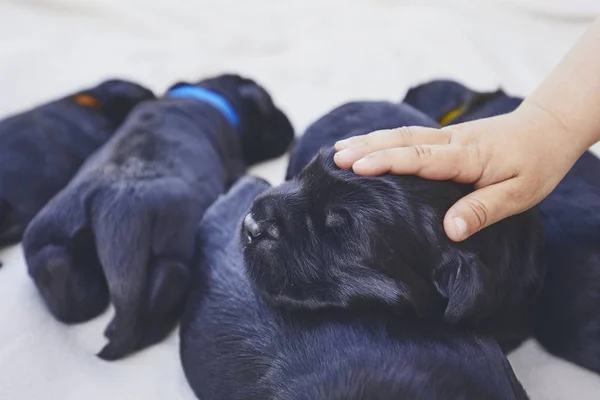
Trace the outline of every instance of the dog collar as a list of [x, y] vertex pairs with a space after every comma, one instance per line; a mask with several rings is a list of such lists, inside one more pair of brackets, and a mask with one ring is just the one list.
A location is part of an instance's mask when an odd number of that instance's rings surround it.
[[190, 85], [185, 85], [171, 90], [167, 93], [167, 97], [174, 98], [190, 98], [209, 104], [215, 108], [235, 127], [237, 127], [239, 120], [239, 116], [229, 101], [221, 95], [213, 91], [201, 87]]

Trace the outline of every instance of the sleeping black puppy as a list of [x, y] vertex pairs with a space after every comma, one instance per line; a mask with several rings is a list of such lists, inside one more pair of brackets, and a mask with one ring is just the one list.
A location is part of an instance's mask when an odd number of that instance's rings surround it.
[[600, 373], [600, 160], [587, 151], [579, 160], [559, 185], [539, 206], [547, 239], [548, 269], [538, 313], [537, 338], [544, 347], [554, 354], [594, 371]]
[[[361, 308], [380, 302], [398, 311], [414, 312], [421, 317], [441, 318], [450, 323], [462, 322], [480, 325], [481, 332], [492, 333], [505, 350], [510, 350], [532, 333], [534, 309], [540, 291], [545, 268], [541, 258], [543, 248], [541, 228], [537, 210], [531, 210], [496, 224], [462, 243], [450, 242], [443, 230], [442, 217], [453, 203], [473, 190], [471, 186], [450, 182], [430, 181], [411, 176], [361, 177], [348, 170], [340, 170], [333, 164], [333, 150], [324, 150], [292, 180], [259, 196], [244, 221], [245, 263], [248, 275], [263, 297], [273, 304], [302, 309], [341, 308]], [[298, 143], [292, 158], [299, 156], [306, 160], [315, 147], [311, 142], [332, 146], [335, 140], [374, 130], [409, 125], [423, 125], [424, 116], [408, 105], [363, 102], [347, 104], [336, 109], [312, 125]], [[294, 177], [300, 164], [293, 163], [287, 175]], [[389, 109], [389, 113], [375, 112], [376, 108]], [[430, 119], [426, 126], [437, 126]]]
[[244, 272], [239, 235], [240, 221], [255, 197], [268, 188], [268, 184], [255, 178], [244, 177], [208, 210], [200, 225], [197, 247], [199, 251], [193, 278], [193, 288], [180, 328], [182, 362], [187, 379], [198, 398], [205, 400], [313, 400], [466, 399], [526, 399], [527, 395], [516, 378], [507, 360], [494, 340], [443, 324], [428, 324], [422, 321], [409, 321], [377, 308], [364, 311], [348, 310], [293, 311], [270, 306], [254, 293], [252, 286]]
[[[600, 373], [600, 216], [600, 161], [591, 152], [586, 152], [558, 186], [539, 206], [547, 243], [545, 255], [547, 260], [547, 272], [538, 310], [536, 337], [545, 348], [556, 355]], [[512, 111], [519, 105], [522, 99], [509, 96], [500, 91], [492, 93], [477, 93], [464, 86], [452, 81], [434, 81], [412, 88], [404, 100], [420, 109], [432, 117], [446, 124], [458, 123], [474, 119], [496, 115]]]
[[132, 108], [141, 101], [154, 98], [152, 92], [134, 83], [118, 80], [109, 80], [95, 87], [74, 94], [0, 121], [0, 247], [12, 244], [20, 241], [25, 228], [38, 211], [60, 190], [69, 182], [85, 159], [108, 140]]
[[72, 182], [49, 203], [31, 223], [24, 236], [24, 251], [30, 274], [47, 305], [56, 318], [67, 323], [86, 321], [100, 314], [111, 300], [116, 313], [105, 333], [109, 342], [99, 354], [102, 359], [112, 360], [159, 341], [169, 333], [180, 316], [189, 281], [189, 267], [193, 251], [194, 232], [204, 212], [249, 165], [284, 153], [293, 139], [293, 129], [288, 119], [275, 105], [266, 91], [251, 80], [232, 75], [224, 75], [194, 84], [177, 84], [164, 98], [138, 106], [111, 140], [84, 165]]

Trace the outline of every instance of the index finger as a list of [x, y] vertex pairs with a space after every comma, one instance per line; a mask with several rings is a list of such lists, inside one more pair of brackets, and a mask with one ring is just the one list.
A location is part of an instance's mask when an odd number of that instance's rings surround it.
[[364, 135], [353, 137], [336, 143], [335, 147], [337, 152], [334, 159], [337, 165], [341, 168], [348, 168], [355, 162], [370, 153], [390, 148], [416, 145], [435, 144], [448, 144], [451, 138], [450, 132], [439, 129], [420, 127], [407, 127], [409, 126], [395, 129], [381, 130]]
[[385, 174], [408, 175], [416, 175], [426, 179], [439, 180], [453, 180], [463, 183], [474, 183], [482, 176], [483, 166], [476, 156], [477, 151], [469, 151], [468, 147], [450, 144], [448, 145], [420, 145], [405, 147], [400, 147], [374, 152], [359, 160], [352, 165], [354, 172], [360, 175], [373, 176]]
[[370, 142], [375, 141], [388, 140], [394, 143], [391, 147], [405, 146], [413, 144], [413, 140], [433, 140], [437, 141], [448, 142], [450, 136], [448, 132], [441, 129], [416, 126], [405, 126], [397, 128], [377, 130], [367, 134], [354, 136], [343, 140], [337, 141], [335, 144], [336, 151], [341, 151], [351, 146], [368, 144]]

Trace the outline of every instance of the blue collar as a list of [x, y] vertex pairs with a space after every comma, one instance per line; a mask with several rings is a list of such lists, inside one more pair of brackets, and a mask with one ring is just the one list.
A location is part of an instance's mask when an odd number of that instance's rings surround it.
[[213, 91], [198, 86], [186, 85], [171, 90], [167, 93], [167, 97], [174, 98], [191, 98], [208, 104], [219, 110], [224, 117], [235, 127], [237, 127], [239, 120], [239, 116], [229, 101], [221, 95]]

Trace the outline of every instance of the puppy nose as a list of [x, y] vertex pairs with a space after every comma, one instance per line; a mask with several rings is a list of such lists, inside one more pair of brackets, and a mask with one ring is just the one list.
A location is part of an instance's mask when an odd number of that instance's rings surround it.
[[253, 217], [252, 213], [248, 213], [244, 219], [243, 224], [243, 228], [248, 238], [255, 238], [259, 236], [260, 236], [260, 228], [258, 224]]

